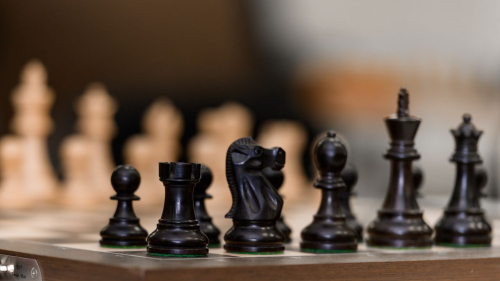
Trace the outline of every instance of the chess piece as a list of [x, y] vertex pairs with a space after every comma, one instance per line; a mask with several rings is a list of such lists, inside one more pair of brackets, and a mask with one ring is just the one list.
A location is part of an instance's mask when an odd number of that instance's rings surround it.
[[31, 197], [25, 195], [23, 188], [22, 166], [23, 146], [22, 140], [16, 136], [9, 135], [1, 138], [0, 145], [0, 166], [2, 167], [1, 171], [0, 194], [0, 208], [11, 209], [23, 209], [32, 205], [33, 201]]
[[117, 103], [108, 93], [104, 85], [97, 83], [90, 84], [86, 91], [79, 100], [76, 107], [76, 111], [79, 117], [77, 125], [78, 130], [88, 143], [89, 149], [89, 155], [88, 176], [91, 182], [90, 185], [93, 189], [97, 199], [105, 198], [108, 193], [108, 189], [109, 175], [115, 166], [111, 150], [111, 146], [110, 142], [117, 132], [117, 127], [114, 120], [114, 115], [117, 110]]
[[487, 195], [482, 191], [486, 186], [488, 179], [487, 173], [485, 169], [482, 165], [477, 165], [476, 168], [476, 187], [478, 190], [478, 196], [481, 198], [487, 197]]
[[454, 190], [448, 205], [445, 210], [443, 216], [436, 225], [435, 230], [436, 230], [435, 241], [437, 245], [456, 247], [479, 247], [490, 246], [492, 238], [491, 233], [492, 229], [489, 223], [486, 221], [484, 212], [480, 206], [480, 201], [481, 187], [486, 184], [485, 173], [477, 177], [476, 170], [476, 165], [482, 162], [482, 160], [477, 149], [479, 139], [482, 134], [482, 131], [477, 130], [471, 122], [471, 116], [466, 113], [463, 117], [463, 123], [456, 129], [451, 131], [455, 139], [456, 149], [450, 161], [455, 162], [457, 167], [455, 185]]
[[353, 230], [357, 233], [357, 238], [358, 242], [363, 242], [363, 228], [354, 215], [351, 210], [350, 202], [350, 198], [356, 194], [353, 191], [358, 179], [358, 174], [356, 169], [354, 165], [348, 163], [342, 171], [341, 174], [342, 179], [346, 185], [346, 189], [339, 192], [339, 196], [340, 206], [342, 212], [345, 216], [347, 225]]
[[55, 99], [55, 95], [52, 89], [47, 86], [47, 74], [42, 64], [38, 61], [31, 61], [25, 67], [21, 76], [21, 82], [19, 86], [13, 90], [12, 101], [15, 113], [11, 125], [12, 130], [19, 136], [22, 142], [22, 159], [21, 164], [23, 181], [21, 187], [25, 194], [38, 202], [50, 202], [55, 199], [57, 191], [58, 182], [50, 161], [48, 153], [47, 138], [49, 134], [53, 131], [54, 125], [50, 115], [50, 111]]
[[413, 169], [413, 178], [415, 194], [416, 198], [421, 198], [422, 196], [420, 192], [420, 190], [422, 186], [423, 180], [424, 178], [423, 171], [419, 166], [415, 165], [414, 165], [412, 171]]
[[64, 176], [63, 191], [61, 203], [66, 207], [70, 208], [83, 209], [95, 206], [98, 201], [95, 197], [93, 190], [89, 187], [90, 183], [88, 175], [89, 167], [89, 147], [84, 137], [80, 135], [74, 135], [66, 138], [62, 143], [60, 153], [62, 168]]
[[139, 172], [131, 166], [125, 165], [116, 167], [111, 176], [111, 183], [113, 188], [117, 194], [111, 197], [112, 200], [117, 200], [117, 208], [115, 213], [111, 219], [110, 217], [109, 224], [100, 231], [101, 238], [100, 245], [104, 247], [116, 247], [120, 248], [137, 247], [143, 247], [147, 245], [146, 240], [148, 233], [140, 224], [139, 220], [136, 216], [133, 209], [132, 201], [141, 199], [133, 193], [138, 189], [141, 180]]
[[300, 245], [302, 251], [320, 253], [353, 252], [357, 250], [357, 233], [347, 225], [346, 218], [341, 209], [339, 198], [339, 192], [347, 188], [341, 176], [341, 172], [346, 163], [347, 155], [347, 150], [341, 140], [337, 137], [335, 132], [329, 131], [326, 136], [319, 141], [316, 145], [313, 153], [315, 166], [319, 170], [320, 176], [316, 181], [314, 186], [322, 190], [322, 196], [320, 208], [314, 218], [313, 222], [304, 229], [301, 234], [302, 241]]
[[205, 200], [213, 197], [206, 193], [207, 189], [208, 189], [212, 182], [212, 174], [209, 168], [205, 165], [201, 165], [200, 181], [194, 189], [194, 203], [196, 218], [199, 222], [201, 231], [208, 237], [209, 241], [208, 247], [220, 247], [220, 238], [219, 240], [220, 231], [212, 222], [212, 218], [207, 212], [205, 205]]
[[148, 236], [148, 245], [147, 250], [149, 254], [167, 256], [204, 256], [208, 254], [208, 250], [207, 246], [209, 241], [206, 235], [201, 232], [200, 227], [196, 219], [194, 207], [193, 189], [200, 180], [201, 164], [173, 162], [167, 163], [162, 161], [159, 165], [160, 182], [161, 180], [165, 187], [165, 203], [162, 215], [157, 225], [157, 229]]
[[295, 121], [279, 120], [273, 120], [265, 123], [261, 128], [258, 137], [257, 142], [265, 147], [281, 146], [286, 152], [288, 161], [286, 166], [283, 171], [286, 175], [285, 181], [279, 192], [286, 197], [288, 202], [293, 202], [302, 199], [307, 189], [305, 188], [308, 184], [309, 179], [306, 176], [303, 165], [303, 155], [308, 139], [308, 134], [305, 127], [300, 123]]
[[141, 188], [137, 193], [141, 198], [140, 204], [151, 206], [152, 205], [160, 205], [163, 201], [163, 196], [160, 195], [161, 190], [158, 190], [157, 173], [157, 166], [154, 170], [152, 164], [159, 162], [155, 154], [155, 149], [148, 137], [140, 135], [138, 136], [134, 136], [127, 140], [124, 146], [124, 156], [125, 162], [137, 168], [137, 169], [141, 174], [142, 183]]
[[268, 167], [275, 170], [281, 170], [285, 163], [285, 151], [278, 147], [267, 149], [260, 146], [250, 137], [246, 137], [234, 141], [227, 150], [226, 163], [226, 177], [233, 199], [231, 208], [225, 217], [233, 219], [233, 225], [224, 237], [225, 242], [224, 249], [229, 252], [249, 254], [274, 254], [283, 253], [285, 238], [276, 226], [276, 222], [280, 217], [283, 205], [283, 200], [276, 190], [262, 174], [262, 170]]
[[399, 93], [398, 107], [397, 114], [386, 117], [385, 122], [391, 139], [390, 148], [384, 156], [391, 161], [391, 173], [386, 197], [382, 207], [378, 212], [378, 216], [368, 227], [367, 231], [369, 235], [367, 242], [368, 245], [373, 247], [410, 248], [424, 248], [431, 247], [432, 243], [432, 229], [427, 225], [423, 219], [423, 213], [419, 208], [418, 204], [415, 197], [414, 186], [414, 181], [412, 171], [412, 161], [420, 158], [420, 156], [414, 148], [414, 143], [413, 141], [421, 121], [417, 118], [409, 115], [408, 109], [409, 99], [408, 92], [403, 87]]
[[[262, 170], [263, 174], [271, 184], [276, 190], [277, 191], [279, 191], [283, 184], [284, 180], [284, 172], [282, 171], [275, 171], [269, 168], [266, 168]], [[285, 243], [287, 244], [291, 243], [291, 235], [292, 231], [288, 225], [284, 222], [284, 218], [282, 214], [276, 223], [276, 227], [282, 232], [285, 237]], [[283, 199], [284, 197], [280, 194]]]
[[225, 158], [227, 149], [234, 140], [247, 136], [252, 134], [253, 126], [253, 117], [251, 112], [244, 106], [233, 102], [229, 102], [223, 104], [216, 108], [208, 108], [203, 110], [197, 117], [198, 134], [189, 141], [187, 150], [188, 158], [191, 162], [203, 163], [211, 168], [213, 175], [213, 182], [211, 186], [211, 194], [215, 197], [206, 203], [209, 209], [212, 207], [223, 208], [230, 208], [231, 195], [227, 187], [227, 183], [225, 180]]
[[163, 196], [159, 196], [160, 189], [157, 188], [157, 176], [158, 170], [157, 163], [164, 162], [177, 161], [182, 151], [180, 140], [183, 130], [183, 120], [182, 115], [178, 109], [168, 100], [164, 98], [160, 98], [153, 103], [145, 112], [142, 122], [142, 126], [143, 134], [131, 137], [125, 144], [123, 150], [126, 162], [136, 167], [140, 172], [142, 176], [142, 186], [138, 193], [141, 198], [141, 204], [153, 205], [163, 203]]

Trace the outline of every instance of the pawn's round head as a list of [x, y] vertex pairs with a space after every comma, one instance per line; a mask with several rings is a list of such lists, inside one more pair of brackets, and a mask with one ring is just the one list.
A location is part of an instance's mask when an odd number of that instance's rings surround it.
[[129, 165], [119, 165], [113, 172], [111, 178], [111, 183], [115, 191], [119, 194], [132, 194], [138, 189], [141, 179], [139, 172], [133, 167]]
[[201, 165], [200, 174], [200, 182], [196, 185], [195, 192], [203, 192], [208, 189], [208, 188], [211, 184], [213, 179], [213, 176], [211, 171], [207, 166], [203, 165]]
[[317, 168], [322, 176], [331, 173], [337, 174], [341, 172], [345, 165], [347, 158], [347, 150], [341, 139], [337, 137], [336, 133], [333, 131], [329, 131], [326, 136], [319, 141], [316, 145], [314, 151], [314, 161]]
[[356, 169], [354, 165], [348, 163], [342, 171], [341, 174], [342, 179], [346, 185], [346, 190], [347, 192], [351, 192], [353, 190], [356, 183], [358, 179], [358, 174]]

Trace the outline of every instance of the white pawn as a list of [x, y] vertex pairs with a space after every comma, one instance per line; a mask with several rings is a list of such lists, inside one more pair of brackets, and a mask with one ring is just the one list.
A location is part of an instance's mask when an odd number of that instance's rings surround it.
[[144, 134], [131, 137], [125, 144], [124, 149], [125, 162], [135, 167], [141, 174], [141, 187], [136, 194], [142, 199], [138, 204], [159, 204], [163, 202], [163, 190], [158, 187], [158, 162], [173, 162], [177, 161], [182, 151], [180, 139], [183, 131], [183, 117], [179, 110], [167, 99], [161, 98], [153, 103], [147, 110], [144, 115], [142, 122], [142, 127]]
[[95, 83], [88, 86], [87, 90], [78, 101], [76, 110], [79, 117], [77, 124], [78, 131], [82, 134], [88, 144], [89, 150], [89, 159], [88, 176], [90, 180], [90, 188], [93, 188], [95, 195], [103, 201], [109, 199], [108, 195], [112, 195], [112, 191], [109, 187], [109, 177], [115, 166], [111, 149], [111, 142], [117, 131], [117, 127], [114, 120], [114, 116], [117, 110], [117, 103], [108, 93], [106, 89], [102, 84]]
[[0, 183], [0, 208], [11, 209], [23, 209], [29, 207], [33, 201], [31, 197], [27, 196], [23, 186], [22, 165], [23, 146], [20, 138], [13, 136], [4, 136], [0, 142], [0, 154], [1, 176], [2, 179]]
[[15, 112], [11, 125], [12, 130], [20, 136], [22, 144], [22, 156], [21, 165], [23, 181], [22, 186], [27, 198], [29, 196], [39, 202], [49, 202], [55, 199], [58, 183], [48, 155], [47, 137], [53, 130], [54, 126], [50, 116], [50, 110], [54, 102], [55, 95], [52, 89], [47, 86], [47, 74], [42, 64], [38, 61], [31, 61], [25, 67], [22, 73], [20, 85], [14, 89], [12, 96], [12, 100]]
[[88, 176], [89, 168], [89, 153], [90, 151], [88, 143], [82, 135], [74, 135], [65, 139], [61, 144], [60, 155], [64, 177], [64, 186], [62, 199], [61, 201], [63, 205], [70, 208], [81, 209], [90, 208], [95, 205], [98, 201], [95, 194]]

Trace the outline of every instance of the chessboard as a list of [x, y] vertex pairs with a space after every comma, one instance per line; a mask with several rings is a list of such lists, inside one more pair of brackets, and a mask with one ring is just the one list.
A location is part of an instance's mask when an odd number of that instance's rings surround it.
[[[3, 266], [11, 263], [13, 272], [0, 272], [0, 280], [42, 280], [46, 281], [114, 280], [192, 280], [196, 278], [206, 280], [397, 280], [498, 280], [500, 273], [500, 237], [498, 231], [494, 233], [493, 246], [488, 248], [458, 248], [434, 247], [424, 250], [385, 250], [366, 247], [365, 243], [360, 243], [357, 253], [327, 254], [316, 254], [301, 252], [299, 246], [300, 232], [312, 219], [317, 207], [313, 202], [285, 205], [284, 218], [293, 230], [291, 244], [287, 245], [283, 255], [248, 255], [228, 253], [221, 248], [211, 248], [207, 257], [196, 257], [186, 258], [151, 256], [143, 249], [104, 248], [99, 246], [99, 232], [113, 212], [114, 204], [90, 211], [74, 211], [53, 208], [33, 211], [2, 211], [0, 226], [0, 258]], [[356, 198], [355, 211], [361, 223], [366, 226], [380, 206], [381, 199]], [[436, 223], [446, 202], [445, 198], [420, 199], [426, 221], [432, 226]], [[141, 219], [141, 224], [149, 231], [153, 230], [161, 212], [161, 206], [154, 207], [137, 204], [136, 212]], [[500, 229], [500, 211], [493, 201], [485, 201], [484, 206], [495, 230]], [[215, 207], [210, 211], [223, 234], [231, 225], [231, 221], [223, 218], [225, 209]]]

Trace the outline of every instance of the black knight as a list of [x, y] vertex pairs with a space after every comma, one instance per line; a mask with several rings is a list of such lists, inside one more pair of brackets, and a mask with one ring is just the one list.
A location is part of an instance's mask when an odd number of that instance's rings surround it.
[[228, 252], [233, 252], [253, 254], [274, 253], [283, 252], [285, 236], [276, 228], [276, 222], [280, 217], [283, 205], [283, 200], [276, 190], [262, 173], [262, 169], [269, 168], [280, 171], [285, 165], [285, 151], [278, 147], [267, 149], [260, 146], [250, 137], [246, 137], [237, 140], [231, 144], [227, 152], [226, 161], [226, 175], [233, 201], [232, 207], [225, 217], [233, 219], [233, 226], [225, 235], [224, 239], [226, 243], [224, 247]]

